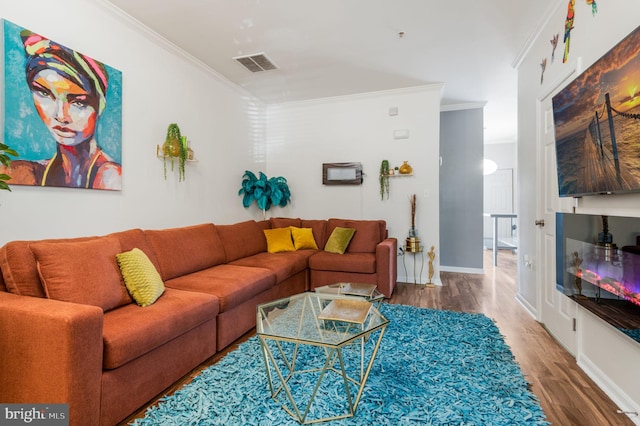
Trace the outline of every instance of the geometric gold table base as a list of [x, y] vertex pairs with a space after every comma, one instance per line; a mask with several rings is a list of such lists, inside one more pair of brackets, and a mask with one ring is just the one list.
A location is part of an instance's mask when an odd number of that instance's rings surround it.
[[[355, 413], [386, 328], [387, 322], [365, 332], [356, 338], [337, 345], [324, 345], [318, 342], [301, 342], [286, 338], [259, 335], [271, 393], [274, 400], [280, 403], [285, 411], [300, 424], [309, 424], [352, 417]], [[313, 389], [292, 389], [299, 377], [304, 375], [312, 378], [317, 377]], [[314, 405], [332, 406], [337, 412], [330, 416], [313, 418]], [[303, 351], [315, 366], [303, 364], [298, 357]], [[337, 396], [335, 392], [328, 393], [337, 383], [342, 393], [337, 397], [345, 397], [341, 402], [335, 400]], [[327, 333], [336, 333], [335, 328], [331, 325], [327, 327]], [[317, 401], [318, 396], [325, 399]]]
[[387, 326], [388, 321], [372, 303], [361, 298], [320, 292], [308, 292], [257, 306], [256, 331], [260, 342], [271, 395], [291, 417], [303, 424], [307, 424], [352, 417], [355, 413]]

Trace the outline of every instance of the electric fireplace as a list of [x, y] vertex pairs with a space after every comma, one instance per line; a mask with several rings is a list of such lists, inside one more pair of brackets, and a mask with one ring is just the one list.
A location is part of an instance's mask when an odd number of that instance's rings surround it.
[[557, 289], [631, 338], [640, 342], [640, 218], [562, 213], [556, 213], [556, 283]]

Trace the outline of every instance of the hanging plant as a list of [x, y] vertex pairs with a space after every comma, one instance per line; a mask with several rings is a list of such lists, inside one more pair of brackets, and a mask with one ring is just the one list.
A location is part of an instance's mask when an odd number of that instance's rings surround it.
[[380, 168], [380, 173], [379, 177], [380, 189], [381, 200], [384, 200], [385, 194], [386, 194], [388, 200], [389, 197], [389, 164], [388, 160], [382, 160]]
[[186, 137], [181, 136], [180, 127], [175, 123], [173, 123], [168, 126], [166, 137], [162, 149], [164, 161], [164, 177], [167, 178], [167, 159], [169, 159], [171, 163], [171, 171], [174, 171], [174, 160], [178, 158], [179, 168], [179, 181], [185, 180], [185, 165], [187, 157]]
[[[15, 150], [11, 149], [6, 145], [0, 143], [0, 162], [5, 168], [9, 168], [11, 161], [10, 156], [18, 156], [18, 154]], [[10, 180], [11, 178], [10, 176], [4, 173], [0, 173], [0, 190], [12, 191], [6, 181]]]
[[252, 171], [245, 171], [242, 182], [242, 186], [237, 194], [243, 195], [243, 205], [246, 209], [255, 201], [258, 206], [263, 212], [263, 219], [266, 219], [266, 211], [270, 209], [272, 205], [285, 206], [290, 202], [291, 194], [288, 186], [287, 181], [284, 177], [273, 177], [269, 179], [263, 172], [259, 172], [259, 178]]

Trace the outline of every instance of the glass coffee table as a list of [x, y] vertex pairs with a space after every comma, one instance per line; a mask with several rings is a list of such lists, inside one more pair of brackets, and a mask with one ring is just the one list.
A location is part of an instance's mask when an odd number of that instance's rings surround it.
[[386, 329], [388, 321], [371, 302], [355, 297], [317, 292], [308, 292], [257, 306], [257, 334], [260, 342], [272, 398], [281, 404], [285, 411], [300, 423], [307, 424], [350, 417], [354, 415]]
[[314, 291], [319, 293], [330, 294], [336, 294], [350, 296], [360, 297], [367, 301], [372, 302], [379, 309], [380, 305], [384, 299], [384, 295], [377, 290], [377, 286], [375, 284], [343, 282], [337, 283], [315, 288]]

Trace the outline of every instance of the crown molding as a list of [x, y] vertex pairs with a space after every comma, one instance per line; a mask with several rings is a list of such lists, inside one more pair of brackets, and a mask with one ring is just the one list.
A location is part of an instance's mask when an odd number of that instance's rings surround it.
[[341, 100], [354, 100], [365, 99], [383, 96], [388, 96], [408, 94], [413, 94], [423, 92], [432, 92], [437, 91], [441, 93], [445, 83], [432, 83], [428, 84], [394, 89], [366, 92], [341, 95], [337, 96], [317, 98], [302, 100], [297, 100], [278, 103], [269, 103], [268, 107], [286, 107], [292, 105], [316, 104], [325, 103], [329, 103]]
[[484, 108], [488, 102], [484, 101], [482, 102], [472, 102], [453, 104], [441, 105], [440, 112], [446, 112], [462, 110]]
[[92, 0], [96, 5], [122, 22], [129, 27], [160, 47], [190, 63], [214, 78], [221, 83], [237, 92], [243, 96], [257, 100], [261, 102], [256, 96], [250, 93], [240, 86], [234, 83], [205, 63], [184, 50], [124, 11], [113, 4], [106, 0]]
[[541, 20], [539, 22], [535, 30], [531, 32], [527, 39], [523, 44], [513, 61], [511, 66], [516, 69], [518, 68], [542, 33], [542, 31], [549, 23], [552, 18], [561, 6], [566, 3], [564, 0], [559, 0], [554, 4], [548, 5], [547, 9]]

